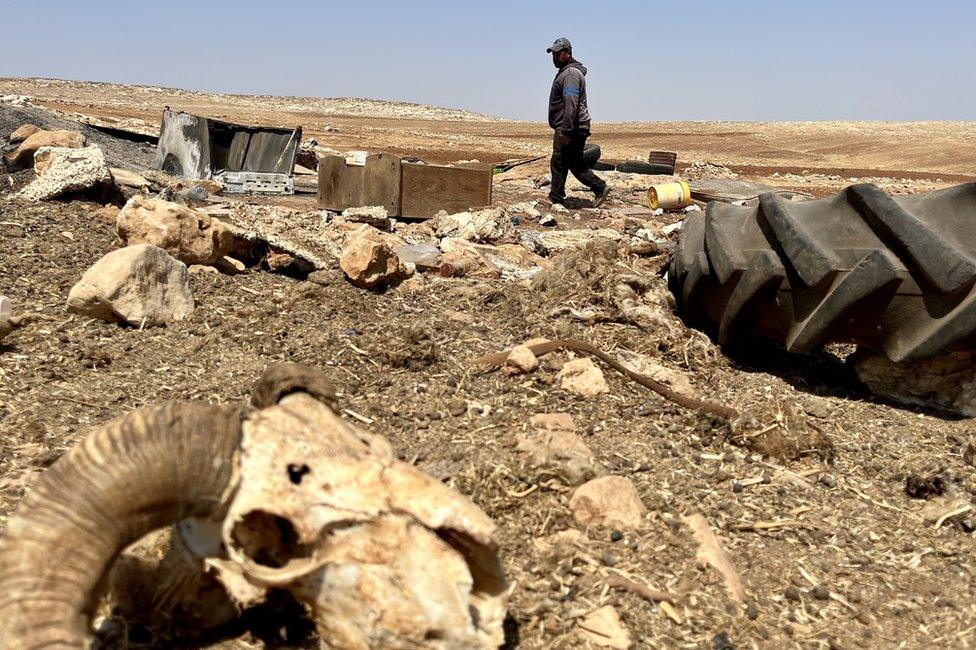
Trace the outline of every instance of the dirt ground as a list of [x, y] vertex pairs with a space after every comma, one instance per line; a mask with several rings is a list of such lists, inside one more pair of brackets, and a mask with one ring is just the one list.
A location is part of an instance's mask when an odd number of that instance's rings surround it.
[[[500, 526], [501, 552], [512, 590], [509, 647], [532, 648], [588, 647], [578, 634], [579, 619], [604, 604], [614, 605], [639, 648], [895, 648], [976, 646], [976, 569], [972, 511], [936, 527], [922, 509], [976, 496], [976, 432], [970, 421], [878, 400], [861, 385], [848, 362], [850, 347], [837, 346], [803, 357], [763, 349], [720, 349], [662, 307], [660, 324], [644, 328], [618, 321], [587, 324], [556, 308], [598, 306], [607, 287], [583, 263], [573, 291], [552, 284], [430, 276], [381, 293], [355, 289], [337, 269], [314, 282], [252, 267], [244, 274], [194, 273], [190, 282], [197, 308], [185, 322], [141, 330], [70, 315], [64, 308], [67, 293], [91, 264], [119, 245], [113, 226], [93, 216], [100, 205], [84, 201], [25, 204], [10, 200], [6, 181], [0, 196], [0, 291], [32, 319], [0, 343], [0, 525], [42, 472], [91, 428], [135, 408], [175, 398], [227, 403], [246, 399], [250, 385], [270, 362], [289, 360], [320, 367], [340, 390], [341, 407], [391, 441], [397, 453], [476, 501]], [[880, 178], [889, 190], [917, 191], [976, 176], [976, 123], [799, 123], [604, 124], [594, 129], [609, 159], [644, 156], [649, 148], [679, 150], [680, 159], [722, 162], [751, 179], [826, 193], [854, 176]], [[64, 112], [156, 122], [163, 104], [237, 121], [301, 125], [331, 148], [387, 149], [440, 162], [476, 158], [487, 161], [545, 153], [550, 135], [543, 124], [504, 122], [458, 112], [424, 114], [422, 107], [358, 104], [361, 115], [320, 102], [306, 110], [301, 99], [249, 98], [169, 91], [131, 93], [112, 85], [3, 79], [0, 94], [22, 94]], [[638, 352], [687, 377], [699, 395], [737, 408], [745, 417], [733, 423], [676, 406], [604, 366], [610, 393], [585, 399], [560, 388], [555, 375], [571, 354], [546, 355], [536, 373], [513, 377], [476, 371], [469, 359], [537, 337], [584, 339], [611, 353]], [[632, 479], [649, 514], [637, 530], [581, 529], [567, 504], [578, 481], [532, 466], [516, 446], [534, 413], [571, 413], [579, 432], [607, 472]], [[717, 531], [744, 583], [748, 598], [740, 604], [731, 599], [716, 571], [696, 561], [697, 545], [681, 518], [697, 512]], [[497, 179], [495, 205], [545, 196], [530, 183], [544, 164]], [[615, 263], [648, 279], [663, 297], [666, 254], [638, 258], [621, 249]], [[560, 227], [621, 224], [613, 215], [579, 210], [559, 217]], [[670, 608], [617, 585], [613, 575], [673, 594]], [[638, 205], [644, 187], [615, 178], [616, 210]], [[584, 530], [585, 542], [546, 546], [546, 537], [570, 529]], [[913, 490], [920, 480], [937, 486], [934, 494]], [[238, 640], [242, 648], [256, 642], [247, 633]], [[669, 214], [655, 226], [681, 219]]]

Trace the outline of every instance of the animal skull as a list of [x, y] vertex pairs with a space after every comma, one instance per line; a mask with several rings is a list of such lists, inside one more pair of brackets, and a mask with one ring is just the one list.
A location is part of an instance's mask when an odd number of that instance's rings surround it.
[[[287, 363], [270, 369], [253, 392], [252, 403], [260, 407], [237, 421], [215, 407], [195, 407], [188, 417], [199, 422], [200, 408], [210, 409], [210, 428], [195, 426], [170, 405], [140, 414], [137, 412], [92, 435], [48, 472], [8, 525], [5, 538], [0, 542], [0, 648], [27, 647], [58, 640], [79, 648], [87, 636], [97, 584], [122, 546], [158, 526], [158, 518], [119, 527], [112, 542], [88, 544], [91, 548], [79, 550], [84, 562], [74, 566], [79, 551], [61, 548], [89, 542], [93, 531], [82, 525], [82, 539], [67, 539], [77, 526], [51, 531], [53, 512], [61, 512], [72, 495], [68, 479], [86, 473], [118, 473], [110, 449], [130, 449], [156, 434], [160, 425], [173, 429], [190, 424], [188, 433], [171, 437], [168, 466], [161, 470], [171, 503], [145, 498], [176, 521], [168, 554], [153, 567], [127, 554], [111, 580], [116, 600], [146, 598], [151, 601], [137, 606], [165, 612], [168, 616], [192, 615], [193, 624], [217, 625], [245, 607], [261, 602], [272, 591], [287, 591], [310, 612], [324, 647], [371, 648], [372, 647], [497, 648], [502, 642], [507, 590], [497, 553], [494, 523], [476, 505], [438, 481], [394, 457], [386, 440], [359, 429], [336, 416], [329, 407], [331, 389], [310, 370]], [[27, 581], [23, 563], [56, 564], [71, 572], [83, 565], [106, 568], [81, 581], [88, 594], [60, 593], [54, 575]], [[144, 511], [146, 506], [124, 496], [120, 514]], [[221, 429], [230, 430], [236, 444], [215, 441]], [[95, 478], [96, 486], [114, 486], [118, 477]], [[77, 503], [79, 515], [89, 511], [91, 503]]]

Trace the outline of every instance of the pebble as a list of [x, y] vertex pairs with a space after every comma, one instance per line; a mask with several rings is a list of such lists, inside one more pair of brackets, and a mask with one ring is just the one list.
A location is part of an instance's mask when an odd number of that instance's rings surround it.
[[610, 553], [606, 551], [602, 557], [602, 561], [604, 565], [608, 567], [612, 567], [616, 565], [617, 561], [615, 557]]
[[801, 598], [800, 591], [794, 586], [789, 586], [784, 592], [784, 597], [788, 600], [796, 602], [800, 602]]
[[837, 484], [837, 479], [832, 475], [828, 473], [825, 473], [820, 475], [819, 479], [820, 483], [829, 488], [834, 488]]
[[746, 617], [750, 620], [757, 620], [759, 613], [758, 608], [751, 602], [746, 609]]
[[623, 533], [618, 530], [613, 530], [611, 533], [610, 538], [612, 542], [620, 542], [623, 538]]
[[812, 592], [815, 599], [823, 601], [829, 600], [830, 596], [830, 592], [829, 588], [825, 585], [820, 584]]
[[539, 220], [539, 225], [546, 227], [556, 227], [557, 223], [556, 219], [551, 215], [543, 215]]

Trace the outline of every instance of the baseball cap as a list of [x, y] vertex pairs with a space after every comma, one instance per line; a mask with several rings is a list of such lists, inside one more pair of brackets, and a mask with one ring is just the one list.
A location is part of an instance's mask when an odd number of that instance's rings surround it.
[[570, 51], [572, 50], [572, 46], [569, 40], [564, 37], [562, 37], [555, 40], [551, 46], [545, 50], [549, 53], [559, 52], [565, 50]]

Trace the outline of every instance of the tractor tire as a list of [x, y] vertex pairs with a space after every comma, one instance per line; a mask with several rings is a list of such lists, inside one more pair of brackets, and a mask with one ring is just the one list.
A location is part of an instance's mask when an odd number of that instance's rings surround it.
[[629, 160], [616, 163], [616, 170], [620, 172], [650, 175], [673, 175], [674, 171], [674, 167], [664, 164], [658, 164], [632, 160]]
[[688, 324], [708, 331], [721, 344], [758, 339], [780, 343], [790, 352], [808, 352], [830, 342], [849, 342], [867, 347], [896, 362], [919, 361], [956, 349], [975, 349], [976, 332], [976, 182], [917, 195], [891, 197], [872, 184], [852, 185], [831, 198], [796, 203], [771, 193], [762, 195], [757, 206], [736, 206], [712, 201], [703, 212], [687, 214], [667, 275], [681, 315]]

